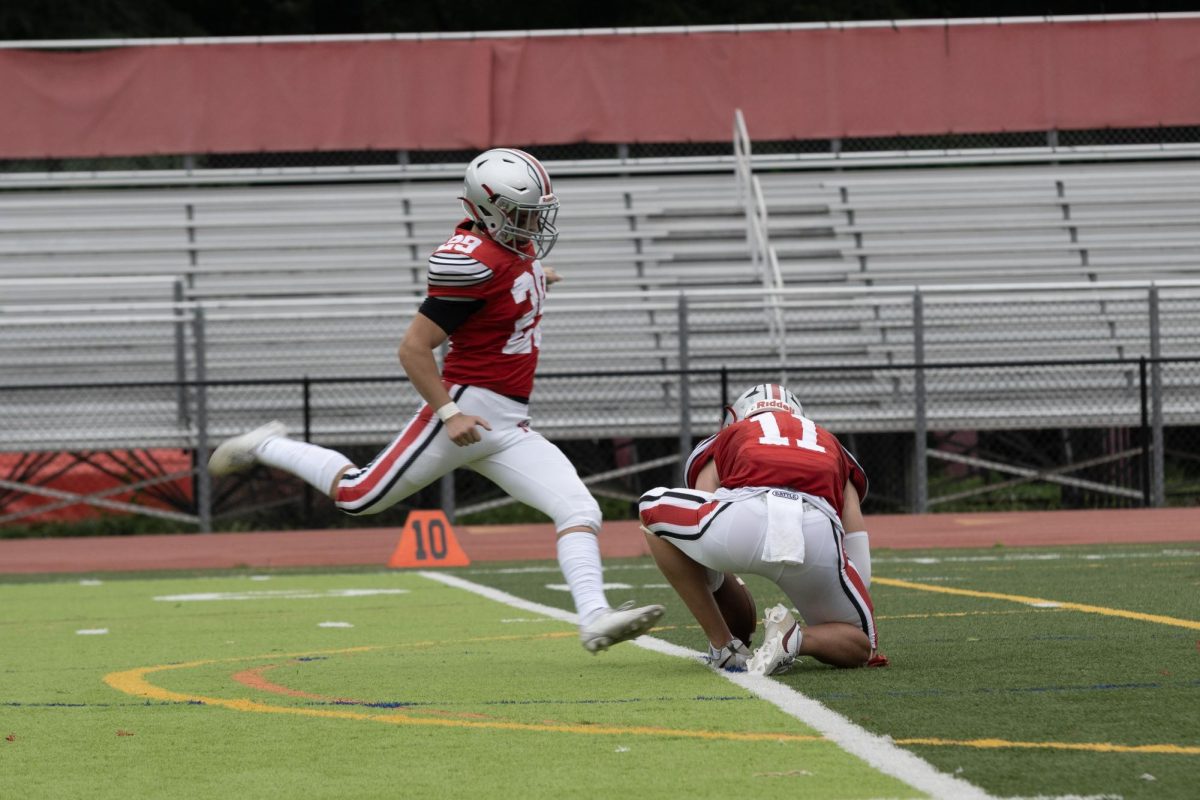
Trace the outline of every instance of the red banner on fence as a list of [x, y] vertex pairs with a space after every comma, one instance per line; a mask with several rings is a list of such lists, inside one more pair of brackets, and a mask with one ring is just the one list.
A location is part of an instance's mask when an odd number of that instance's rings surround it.
[[728, 141], [735, 107], [744, 110], [752, 138], [762, 140], [1200, 124], [1200, 16], [1160, 19], [1056, 20], [1040, 22], [807, 27], [759, 31], [508, 37], [344, 42], [167, 45], [84, 51], [0, 50], [0, 158], [136, 155], [170, 153], [391, 149], [481, 149], [491, 146], [607, 142]]

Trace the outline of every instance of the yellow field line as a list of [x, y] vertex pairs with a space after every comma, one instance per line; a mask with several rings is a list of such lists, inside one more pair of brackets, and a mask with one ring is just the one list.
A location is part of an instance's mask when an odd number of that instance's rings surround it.
[[962, 589], [924, 584], [888, 578], [874, 577], [872, 583], [899, 588], [970, 597], [1002, 600], [1038, 606], [1050, 606], [1087, 613], [1130, 619], [1196, 630], [1200, 630], [1200, 622], [1191, 620], [1104, 607], [1018, 595]]
[[[243, 698], [219, 698], [175, 692], [149, 683], [145, 676], [153, 673], [192, 668], [221, 663], [281, 657], [274, 654], [254, 657], [212, 659], [177, 664], [143, 667], [107, 674], [103, 680], [112, 687], [130, 695], [156, 700], [183, 703], [199, 703], [244, 712], [278, 714], [374, 722], [387, 724], [599, 735], [658, 736], [707, 740], [802, 742], [826, 741], [823, 736], [782, 733], [719, 731], [662, 728], [647, 726], [612, 726], [526, 723], [507, 721], [479, 721], [455, 719], [415, 717], [403, 713], [373, 714], [342, 709], [319, 709], [273, 705]], [[1200, 747], [1169, 744], [1125, 745], [1110, 743], [1032, 742], [987, 739], [958, 740], [929, 737], [896, 739], [895, 743], [902, 746], [954, 746], [981, 749], [1002, 749], [1007, 748], [1141, 754], [1200, 755]], [[364, 652], [382, 648], [369, 646], [303, 653], [296, 656]]]
[[[340, 709], [320, 709], [273, 705], [243, 698], [219, 698], [175, 692], [152, 684], [145, 677], [154, 673], [207, 666], [213, 664], [282, 657], [275, 653], [271, 656], [214, 659], [175, 664], [144, 667], [110, 673], [104, 677], [104, 682], [121, 692], [142, 698], [181, 703], [198, 703], [246, 712], [281, 714], [376, 722], [388, 724], [507, 730], [533, 732], [554, 732], [595, 735], [659, 736], [708, 740], [813, 742], [826, 741], [824, 736], [783, 733], [720, 731], [662, 728], [646, 726], [621, 727], [617, 726], [525, 723], [509, 721], [478, 721], [455, 719], [416, 717], [400, 712], [373, 714]], [[295, 654], [290, 657], [366, 652], [383, 647], [360, 647]]]
[[1065, 750], [1110, 753], [1162, 754], [1180, 755], [1200, 755], [1200, 746], [1185, 746], [1170, 744], [1136, 745], [1124, 745], [1109, 743], [1028, 742], [995, 739], [951, 740], [936, 738], [909, 738], [894, 740], [896, 744], [910, 746], [926, 745], [931, 746], [957, 746], [984, 749], [996, 749], [1011, 748]]
[[[111, 687], [129, 695], [166, 702], [199, 703], [238, 711], [375, 722], [384, 724], [603, 735], [658, 736], [707, 740], [798, 742], [826, 741], [824, 736], [781, 733], [694, 730], [638, 726], [631, 727], [537, 723], [492, 720], [484, 721], [410, 716], [403, 712], [374, 714], [344, 709], [322, 709], [273, 705], [245, 698], [220, 698], [176, 692], [150, 683], [145, 676], [156, 673], [228, 663], [263, 660], [363, 653], [395, 647], [434, 646], [440, 642], [408, 642], [403, 645], [373, 645], [283, 654], [276, 653], [257, 656], [230, 657], [137, 668], [106, 674], [102, 680]], [[894, 743], [904, 746], [955, 746], [982, 749], [1014, 748], [1095, 752], [1188, 755], [1200, 755], [1200, 747], [1169, 744], [1141, 745], [1124, 745], [1109, 743], [1029, 742], [994, 739], [953, 740], [931, 737], [896, 739]], [[875, 578], [874, 582], [910, 588], [1028, 602], [1049, 602], [1033, 598], [932, 587], [890, 579]], [[481, 637], [480, 641], [531, 638], [526, 636]], [[556, 638], [568, 634], [546, 633], [532, 638]]]
[[[1139, 612], [1018, 595], [953, 588], [878, 577], [874, 577], [873, 583], [899, 588], [962, 596], [1001, 600], [1039, 606], [1051, 606], [1046, 610], [1063, 609], [1138, 620], [1192, 629], [1200, 630], [1200, 622]], [[1172, 744], [1124, 745], [1108, 743], [1028, 742], [993, 739], [955, 740], [936, 738], [907, 738], [895, 740], [896, 744], [907, 746], [956, 746], [983, 749], [1017, 748], [1115, 753], [1168, 754], [1200, 755], [1200, 746], [1184, 746]]]

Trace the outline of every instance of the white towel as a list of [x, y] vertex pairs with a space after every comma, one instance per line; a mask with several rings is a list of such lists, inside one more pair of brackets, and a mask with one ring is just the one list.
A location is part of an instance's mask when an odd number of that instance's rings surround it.
[[803, 517], [806, 506], [800, 493], [776, 489], [766, 494], [767, 516], [767, 531], [762, 556], [763, 561], [774, 563], [795, 564], [803, 564], [805, 555], [805, 542], [803, 530]]

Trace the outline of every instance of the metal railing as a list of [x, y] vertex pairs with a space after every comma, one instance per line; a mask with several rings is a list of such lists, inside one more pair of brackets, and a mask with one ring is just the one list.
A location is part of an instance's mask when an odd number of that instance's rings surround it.
[[[776, 250], [770, 243], [769, 216], [760, 181], [753, 173], [752, 147], [743, 114], [738, 108], [735, 112], [733, 137], [738, 196], [746, 214], [747, 240], [753, 269], [762, 281], [765, 292], [766, 312], [770, 333], [778, 352], [781, 365], [788, 361], [786, 327], [778, 290], [783, 289], [784, 283]], [[787, 379], [781, 371], [781, 380]]]

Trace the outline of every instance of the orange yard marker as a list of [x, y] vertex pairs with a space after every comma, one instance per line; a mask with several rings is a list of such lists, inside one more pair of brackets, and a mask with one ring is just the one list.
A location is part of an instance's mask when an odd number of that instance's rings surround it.
[[387, 565], [392, 568], [426, 567], [444, 567], [467, 566], [471, 561], [460, 545], [444, 512], [440, 510], [414, 510], [409, 513], [396, 548]]

